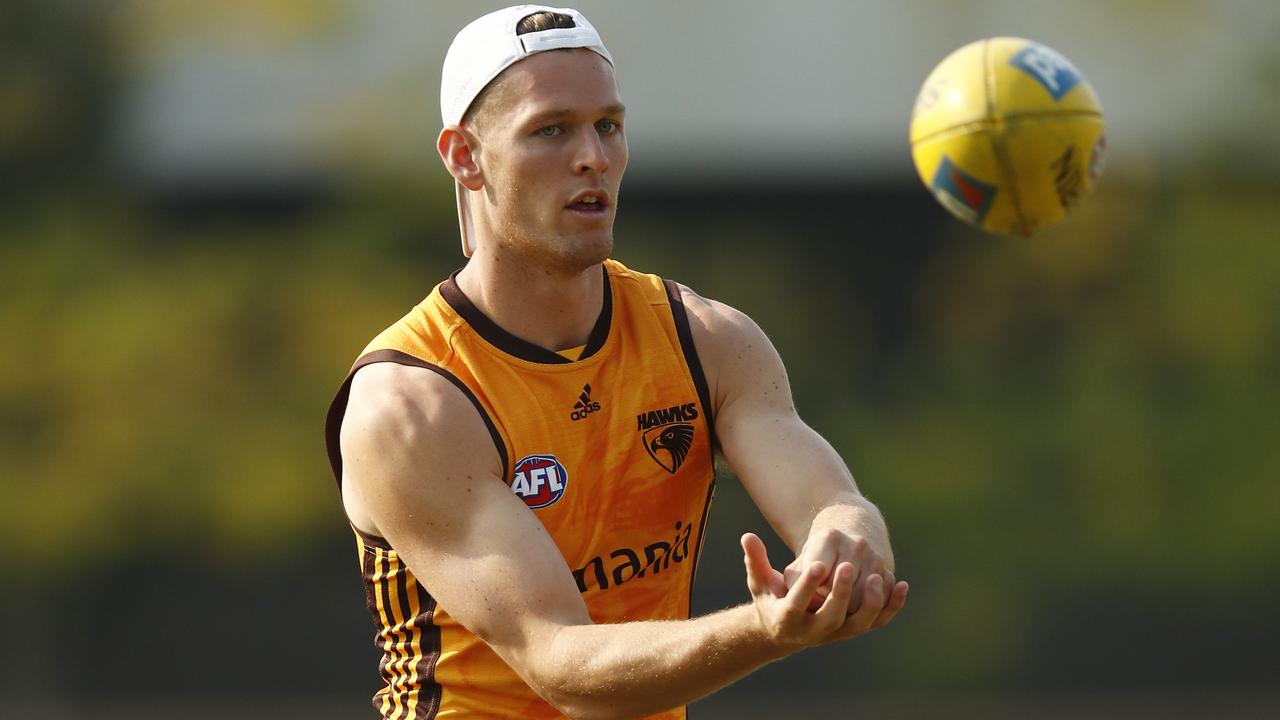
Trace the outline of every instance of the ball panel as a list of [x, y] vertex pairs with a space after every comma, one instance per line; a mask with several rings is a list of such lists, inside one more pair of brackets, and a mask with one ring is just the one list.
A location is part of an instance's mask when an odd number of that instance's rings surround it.
[[1081, 73], [1063, 56], [1047, 46], [1023, 39], [1002, 37], [990, 39], [986, 71], [990, 76], [994, 115], [1007, 117], [1011, 115], [1052, 111], [1101, 113], [1101, 107], [1095, 92]]
[[[1079, 200], [1091, 191], [1096, 177], [1091, 171], [1093, 148], [1103, 132], [1102, 119], [1091, 115], [1046, 115], [1008, 119], [996, 144], [1008, 166], [1011, 187], [1017, 187], [1017, 198], [1025, 225], [1011, 230], [1018, 234], [1029, 235], [1062, 219]], [[1010, 228], [991, 228], [1010, 233]]]
[[943, 206], [956, 217], [969, 223], [982, 225], [993, 212], [1000, 214], [1008, 200], [1002, 188], [1005, 184], [993, 149], [990, 126], [986, 123], [979, 123], [956, 131], [939, 134], [913, 146], [913, 159], [921, 179]]
[[910, 138], [912, 143], [925, 139], [934, 134], [966, 124], [987, 119], [988, 109], [983, 57], [985, 41], [976, 41], [955, 51], [942, 60], [926, 79], [917, 97], [910, 125]]

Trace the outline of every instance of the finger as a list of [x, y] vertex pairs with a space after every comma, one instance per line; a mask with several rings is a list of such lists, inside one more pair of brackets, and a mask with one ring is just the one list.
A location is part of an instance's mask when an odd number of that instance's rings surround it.
[[908, 582], [900, 581], [894, 585], [889, 599], [880, 613], [873, 623], [871, 629], [882, 627], [890, 622], [904, 606], [909, 588]]
[[819, 610], [831, 592], [831, 585], [824, 583], [818, 586], [810, 600], [808, 609], [810, 613]]
[[842, 631], [847, 632], [846, 637], [852, 637], [866, 632], [879, 614], [886, 601], [882, 577], [877, 574], [872, 574], [866, 580], [861, 600], [861, 605], [858, 611], [848, 617]]
[[[843, 532], [828, 530], [820, 538], [820, 542], [812, 542], [813, 538], [806, 545], [805, 559], [807, 563], [820, 562], [827, 568], [833, 570], [840, 561], [848, 560], [848, 552], [842, 552], [842, 545], [846, 543], [847, 537]], [[809, 552], [810, 546], [814, 548]], [[824, 576], [823, 581], [828, 580]]]
[[789, 613], [797, 615], [806, 612], [814, 592], [821, 581], [828, 573], [828, 569], [821, 563], [815, 562], [809, 564], [799, 580], [788, 592], [786, 596]]
[[838, 561], [846, 561], [852, 564], [855, 570], [864, 580], [877, 565], [878, 557], [869, 548], [867, 541], [862, 537], [850, 538], [845, 536], [839, 546], [839, 556]]
[[783, 575], [787, 588], [793, 587], [795, 581], [799, 579], [803, 565], [802, 556], [799, 556], [783, 569]]
[[886, 606], [891, 598], [891, 594], [896, 584], [896, 579], [893, 573], [884, 568], [883, 563], [877, 562], [874, 569], [869, 568], [863, 571], [863, 579], [867, 578], [872, 574], [878, 574], [881, 578], [883, 591], [886, 598]]
[[878, 560], [870, 550], [866, 540], [860, 537], [853, 540], [850, 546], [846, 559], [854, 566], [856, 572], [852, 606], [850, 610], [856, 610], [860, 606], [863, 589], [866, 579], [877, 570]]
[[853, 581], [853, 566], [846, 562], [840, 564], [832, 575], [831, 590], [815, 613], [815, 619], [824, 627], [834, 630], [841, 626], [846, 616], [846, 611], [852, 591]]
[[884, 586], [888, 592], [895, 588], [897, 583], [897, 580], [894, 574], [891, 570], [882, 567], [881, 569], [877, 571], [881, 576], [884, 582]]
[[855, 575], [851, 595], [851, 599], [846, 612], [850, 616], [857, 612], [862, 606], [865, 593], [865, 585], [868, 579], [873, 574], [860, 568], [855, 564]]
[[745, 533], [741, 539], [741, 544], [744, 551], [744, 563], [746, 567], [748, 587], [753, 596], [758, 596], [769, 590], [771, 585], [769, 581], [771, 574], [775, 572], [769, 562], [766, 548], [760, 538], [753, 533]]

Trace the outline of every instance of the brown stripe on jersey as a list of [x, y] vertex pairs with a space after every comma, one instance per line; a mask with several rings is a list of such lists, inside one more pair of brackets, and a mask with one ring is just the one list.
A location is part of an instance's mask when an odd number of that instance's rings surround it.
[[383, 538], [362, 531], [349, 522], [348, 523], [355, 534], [362, 540], [365, 545], [385, 550], [390, 550], [392, 549], [388, 542]]
[[698, 535], [692, 560], [690, 575], [690, 589], [688, 595], [688, 614], [692, 614], [692, 597], [698, 562], [700, 558], [710, 506], [714, 496], [715, 482], [714, 457], [717, 445], [714, 427], [714, 419], [707, 380], [694, 343], [687, 311], [683, 301], [680, 286], [668, 279], [663, 279], [682, 351], [704, 413], [710, 437], [712, 459], [706, 497], [698, 527]]
[[408, 660], [402, 667], [402, 676], [406, 690], [406, 718], [412, 719], [417, 717], [420, 688], [418, 668], [422, 655], [422, 632], [418, 624], [420, 610], [417, 595], [413, 590], [414, 582], [403, 568], [399, 576], [399, 588], [401, 601], [408, 624], [409, 641], [408, 646]]
[[[375, 647], [384, 650], [383, 659], [379, 665], [379, 673], [384, 676], [385, 660], [385, 649], [378, 643], [386, 624], [381, 608], [382, 587], [381, 550], [370, 548], [358, 534], [357, 542], [362, 554], [362, 577], [364, 581], [367, 606], [372, 616], [376, 630], [374, 640]], [[383, 687], [376, 692], [371, 700], [373, 707], [379, 711], [380, 716], [385, 716], [383, 709], [388, 701], [388, 688], [385, 682]]]
[[471, 326], [474, 331], [487, 342], [505, 353], [527, 361], [545, 364], [567, 364], [571, 361], [550, 350], [536, 345], [512, 334], [501, 327], [477, 308], [461, 289], [456, 280], [459, 271], [454, 272], [440, 287], [440, 295], [450, 307]]
[[439, 628], [432, 623], [435, 607], [434, 601], [410, 575], [404, 574], [406, 580], [403, 597], [407, 599], [411, 630], [414, 634], [411, 659], [407, 679], [410, 690], [407, 717], [416, 720], [428, 720], [435, 717], [442, 695], [442, 688], [434, 679], [434, 669], [440, 653]]
[[381, 585], [380, 608], [384, 622], [381, 628], [383, 655], [380, 667], [387, 692], [384, 698], [382, 710], [385, 718], [390, 720], [399, 716], [402, 709], [396, 681], [396, 664], [400, 661], [399, 642], [399, 634], [396, 630], [398, 619], [395, 614], [392, 598], [393, 585], [392, 570], [393, 555], [384, 552], [383, 557], [387, 569], [383, 576]]
[[383, 717], [388, 717], [392, 701], [387, 666], [392, 652], [391, 635], [387, 630], [391, 625], [386, 610], [385, 598], [387, 593], [384, 571], [384, 560], [388, 557], [384, 551], [376, 550], [374, 554], [373, 569], [371, 576], [374, 600], [375, 621], [378, 631], [375, 636], [375, 646], [381, 641], [380, 648], [383, 652], [383, 657], [379, 665], [379, 671], [387, 685], [374, 696], [374, 705]]
[[332, 471], [340, 490], [342, 482], [342, 461], [340, 447], [340, 430], [347, 406], [350, 392], [350, 386], [353, 375], [350, 371], [344, 380], [330, 405], [326, 415], [325, 431], [326, 439], [326, 448]]
[[669, 301], [681, 348], [703, 409], [711, 439], [712, 452], [714, 456], [716, 446], [713, 411], [710, 399], [709, 387], [694, 342], [686, 308], [683, 302], [680, 286], [671, 280], [663, 279]]
[[416, 627], [417, 615], [417, 602], [416, 593], [411, 596], [408, 585], [408, 573], [406, 567], [397, 560], [397, 571], [395, 575], [395, 598], [400, 622], [398, 626], [404, 638], [401, 645], [401, 658], [397, 672], [397, 684], [405, 709], [404, 718], [413, 718], [416, 705], [418, 689], [416, 675], [416, 665], [420, 658], [420, 649], [421, 631]]
[[584, 360], [590, 357], [600, 350], [608, 338], [612, 324], [612, 316], [613, 310], [611, 281], [607, 270], [602, 264], [603, 276], [603, 290], [602, 309], [584, 347], [577, 360]]
[[707, 521], [714, 494], [716, 483], [713, 463], [712, 467], [711, 480], [708, 485], [707, 494], [699, 522], [697, 539], [695, 545], [690, 572], [690, 583], [687, 598], [688, 607], [686, 612], [688, 616], [692, 616], [692, 598], [697, 568], [703, 546]]
[[[440, 627], [433, 622], [437, 602], [411, 575], [395, 555], [368, 545], [363, 536], [356, 536], [366, 594], [366, 601], [377, 629], [375, 644], [384, 654], [378, 668], [385, 684], [373, 698], [374, 707], [386, 718], [400, 717], [427, 720], [435, 717], [442, 701], [442, 688], [435, 680], [434, 671], [441, 652]], [[407, 634], [407, 643], [397, 639], [400, 634]]]
[[506, 446], [497, 428], [489, 414], [468, 386], [446, 369], [403, 352], [392, 350], [378, 350], [360, 357], [351, 369], [331, 404], [326, 419], [326, 444], [332, 471], [340, 489], [342, 481], [342, 461], [340, 445], [340, 432], [349, 398], [351, 382], [358, 370], [368, 365], [381, 362], [390, 362], [430, 370], [447, 379], [465, 395], [479, 413], [489, 432], [501, 459], [503, 469], [502, 478], [509, 478], [510, 468]]
[[[366, 605], [373, 618], [376, 630], [374, 639], [375, 647], [378, 647], [378, 641], [383, 624], [380, 614], [377, 592], [378, 577], [380, 572], [379, 565], [379, 552], [369, 547], [361, 535], [357, 533], [356, 540], [360, 556], [361, 572], [366, 598]], [[372, 703], [375, 708], [380, 710], [381, 701], [385, 698], [387, 690], [385, 685], [372, 697]], [[383, 668], [380, 663], [379, 670]]]
[[415, 623], [421, 632], [420, 655], [414, 670], [420, 686], [415, 719], [430, 720], [436, 716], [442, 699], [442, 686], [436, 682], [434, 672], [441, 653], [441, 639], [439, 626], [434, 623], [434, 615], [437, 605], [435, 599], [415, 580], [411, 590], [417, 598], [418, 614]]
[[[564, 364], [572, 362], [563, 356], [518, 337], [505, 330], [477, 308], [461, 289], [456, 280], [459, 270], [450, 275], [448, 279], [440, 285], [440, 294], [447, 304], [475, 330], [485, 341], [509, 355], [531, 362], [546, 364]], [[601, 268], [604, 277], [602, 309], [592, 330], [585, 348], [579, 360], [586, 359], [599, 350], [608, 336], [612, 317], [612, 293], [607, 269], [602, 263]]]
[[394, 713], [388, 717], [392, 720], [401, 720], [406, 709], [406, 690], [404, 682], [404, 666], [409, 657], [408, 645], [408, 634], [405, 629], [406, 619], [400, 600], [400, 589], [403, 578], [403, 572], [397, 556], [388, 553], [387, 592], [384, 601], [384, 605], [390, 617], [391, 623], [385, 630], [390, 636], [391, 650], [393, 654], [387, 667], [387, 680], [394, 709]]
[[366, 596], [366, 605], [374, 619], [376, 627], [380, 627], [377, 606], [374, 592], [375, 552], [371, 551], [361, 536], [357, 535], [357, 543], [361, 556], [361, 566], [362, 578]]

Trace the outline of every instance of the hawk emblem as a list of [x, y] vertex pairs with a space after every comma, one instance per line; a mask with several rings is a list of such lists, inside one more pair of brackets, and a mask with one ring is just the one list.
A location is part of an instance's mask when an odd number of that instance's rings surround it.
[[695, 430], [693, 425], [686, 423], [674, 423], [651, 429], [642, 435], [643, 444], [650, 457], [668, 472], [674, 474], [683, 463], [692, 445]]

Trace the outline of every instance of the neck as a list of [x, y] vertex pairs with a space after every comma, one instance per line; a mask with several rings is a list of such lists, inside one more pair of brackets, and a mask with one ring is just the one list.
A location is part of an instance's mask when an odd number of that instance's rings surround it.
[[602, 310], [604, 274], [598, 264], [576, 272], [555, 272], [477, 251], [457, 277], [459, 287], [479, 311], [512, 335], [553, 352], [585, 344]]

